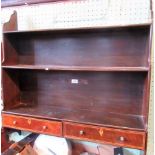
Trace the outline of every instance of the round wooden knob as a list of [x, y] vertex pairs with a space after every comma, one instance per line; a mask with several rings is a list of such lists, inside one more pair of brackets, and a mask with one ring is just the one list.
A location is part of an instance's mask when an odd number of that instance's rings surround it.
[[79, 133], [81, 134], [79, 135], [84, 135], [84, 131], [82, 130], [81, 129]]
[[13, 125], [16, 125], [18, 123], [15, 121], [13, 121]]
[[46, 130], [47, 128], [47, 126], [43, 126], [43, 130]]
[[126, 139], [122, 136], [118, 138], [120, 139], [119, 140], [122, 142], [126, 141], [124, 140]]

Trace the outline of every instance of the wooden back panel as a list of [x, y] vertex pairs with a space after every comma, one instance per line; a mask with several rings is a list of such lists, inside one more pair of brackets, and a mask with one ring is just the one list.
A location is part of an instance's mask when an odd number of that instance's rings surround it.
[[[31, 32], [9, 33], [4, 35], [5, 39], [5, 52], [6, 58], [4, 64], [7, 65], [13, 64], [24, 65], [48, 65], [71, 66], [80, 66], [99, 67], [103, 66], [108, 67], [148, 67], [147, 49], [148, 51], [148, 39], [149, 29], [148, 25], [143, 27], [135, 28], [95, 29], [97, 30], [90, 29], [63, 31], [49, 31]], [[15, 50], [17, 54], [13, 54], [18, 58], [14, 60], [11, 53], [14, 53]]]
[[[15, 86], [20, 90], [20, 100], [21, 104], [26, 104], [30, 106], [41, 104], [53, 105], [59, 107], [63, 107], [71, 109], [86, 109], [92, 111], [92, 110], [101, 112], [106, 111], [116, 113], [128, 114], [139, 115], [141, 114], [144, 94], [143, 95], [144, 83], [147, 74], [144, 72], [137, 73], [135, 72], [94, 72], [72, 72], [48, 71], [44, 71], [34, 70], [36, 71], [28, 70], [7, 70], [6, 75], [12, 79], [16, 75], [18, 75], [18, 80], [19, 84]], [[5, 85], [8, 89], [12, 87]], [[14, 83], [13, 79], [11, 84], [15, 84]], [[6, 78], [3, 80], [7, 80]], [[16, 89], [11, 90], [13, 91]]]

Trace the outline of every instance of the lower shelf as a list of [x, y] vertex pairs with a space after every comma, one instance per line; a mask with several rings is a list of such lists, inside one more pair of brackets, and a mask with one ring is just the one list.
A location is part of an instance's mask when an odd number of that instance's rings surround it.
[[132, 115], [126, 114], [112, 113], [104, 111], [100, 112], [101, 111], [97, 111], [82, 109], [77, 109], [73, 110], [73, 108], [69, 109], [69, 108], [60, 107], [44, 104], [39, 104], [39, 105], [20, 107], [12, 109], [7, 110], [9, 111], [4, 111], [5, 113], [14, 114], [19, 114], [23, 116], [29, 116], [38, 118], [51, 119], [63, 121], [71, 121], [79, 123], [83, 123], [87, 124], [104, 126], [109, 127], [120, 128], [125, 129], [129, 129], [143, 131], [145, 130], [145, 126], [144, 124], [143, 117], [139, 115]]
[[92, 125], [87, 125], [83, 123], [76, 123], [64, 121], [56, 121], [43, 119], [39, 119], [31, 117], [25, 117], [18, 115], [14, 115], [2, 113], [2, 121], [3, 127], [13, 128], [23, 130], [30, 131], [38, 133], [46, 134], [64, 137], [74, 139], [84, 140], [114, 145], [119, 146], [134, 148], [144, 150], [145, 148], [146, 134], [145, 132], [130, 130], [126, 130], [113, 128], [109, 128], [100, 126]]

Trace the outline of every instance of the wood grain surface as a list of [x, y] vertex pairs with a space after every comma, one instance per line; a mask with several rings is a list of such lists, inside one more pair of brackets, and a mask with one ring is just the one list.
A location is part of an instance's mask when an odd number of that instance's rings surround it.
[[50, 121], [42, 119], [38, 119], [29, 117], [24, 117], [16, 115], [2, 114], [2, 125], [5, 127], [11, 128], [15, 128], [20, 130], [24, 130], [38, 133], [47, 134], [57, 136], [62, 136], [62, 123], [58, 121]]
[[64, 135], [66, 138], [81, 139], [90, 141], [94, 141], [104, 143], [110, 144], [118, 146], [134, 148], [139, 149], [145, 150], [145, 136], [146, 136], [145, 132], [140, 132], [127, 130], [123, 130], [110, 128], [106, 128], [97, 126], [93, 126], [82, 124], [71, 123], [65, 122], [64, 125]]

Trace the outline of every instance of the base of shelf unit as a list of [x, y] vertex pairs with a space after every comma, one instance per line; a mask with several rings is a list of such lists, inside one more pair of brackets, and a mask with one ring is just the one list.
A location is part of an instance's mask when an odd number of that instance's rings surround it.
[[143, 119], [143, 117], [139, 115], [128, 115], [115, 113], [94, 111], [86, 110], [87, 109], [76, 110], [60, 107], [50, 105], [46, 105], [42, 104], [42, 105], [31, 107], [22, 107], [11, 109], [3, 112], [9, 114], [13, 114], [38, 118], [42, 118], [51, 120], [69, 121], [73, 122], [82, 123], [93, 125], [98, 125], [107, 127], [111, 127], [125, 129], [130, 129], [134, 130], [145, 131], [145, 127]]
[[58, 120], [48, 120], [43, 118], [39, 118], [29, 117], [19, 115], [7, 114], [3, 112], [2, 115], [2, 121], [3, 127], [10, 128], [38, 133], [51, 135], [63, 137], [71, 139], [85, 140], [99, 143], [115, 145], [117, 146], [134, 148], [144, 150], [145, 148], [146, 131], [138, 131], [129, 129], [125, 130], [120, 128], [112, 128], [106, 127], [99, 125], [89, 125], [85, 123], [77, 122], [72, 121], [72, 122], [67, 121], [63, 120], [62, 121]]

